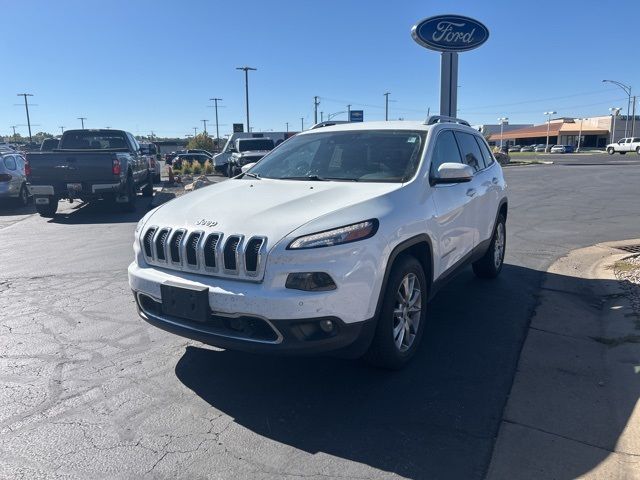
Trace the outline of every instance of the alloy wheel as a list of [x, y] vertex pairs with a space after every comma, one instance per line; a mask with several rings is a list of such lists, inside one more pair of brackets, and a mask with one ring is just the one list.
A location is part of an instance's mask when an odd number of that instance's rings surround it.
[[499, 222], [496, 229], [496, 235], [494, 243], [494, 264], [497, 270], [499, 268], [503, 261], [505, 246], [505, 237], [504, 224]]
[[418, 330], [421, 317], [422, 305], [422, 297], [419, 280], [414, 273], [408, 273], [403, 278], [398, 287], [396, 294], [396, 306], [393, 313], [394, 317], [393, 322], [393, 336], [396, 347], [400, 352], [404, 352], [408, 350], [414, 342]]

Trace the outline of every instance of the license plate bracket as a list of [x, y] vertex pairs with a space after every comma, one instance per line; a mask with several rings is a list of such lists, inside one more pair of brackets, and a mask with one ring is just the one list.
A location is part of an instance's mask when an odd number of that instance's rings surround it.
[[172, 282], [166, 282], [161, 285], [162, 312], [167, 315], [194, 321], [202, 322], [206, 322], [210, 316], [210, 312], [207, 287], [188, 286], [176, 284]]
[[68, 192], [72, 193], [75, 192], [81, 192], [82, 190], [82, 184], [80, 183], [67, 183], [67, 188]]

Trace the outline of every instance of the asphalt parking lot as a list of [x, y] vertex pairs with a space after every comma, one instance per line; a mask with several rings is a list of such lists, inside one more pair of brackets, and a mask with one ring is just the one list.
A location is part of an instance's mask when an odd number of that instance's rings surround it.
[[514, 166], [504, 169], [510, 189], [507, 256], [502, 276], [496, 281], [480, 281], [466, 270], [437, 295], [430, 307], [428, 327], [419, 353], [408, 369], [394, 373], [374, 370], [359, 362], [328, 358], [294, 358], [262, 357], [212, 349], [157, 330], [138, 318], [125, 273], [132, 256], [133, 233], [137, 220], [146, 212], [147, 199], [139, 198], [136, 213], [122, 215], [101, 204], [63, 206], [54, 220], [42, 219], [31, 210], [0, 205], [0, 416], [0, 478], [123, 478], [128, 477], [249, 478], [481, 478], [485, 475], [526, 330], [545, 269], [569, 250], [599, 242], [638, 237], [640, 221], [640, 156], [560, 155], [553, 165]]

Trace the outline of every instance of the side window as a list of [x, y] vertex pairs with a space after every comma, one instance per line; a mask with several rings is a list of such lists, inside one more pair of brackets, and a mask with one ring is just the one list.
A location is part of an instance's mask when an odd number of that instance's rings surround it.
[[14, 171], [17, 169], [17, 165], [14, 156], [9, 155], [4, 158], [4, 163], [5, 167], [9, 170]]
[[632, 142], [635, 143], [636, 143], [640, 142], [640, 138], [636, 137], [634, 138], [633, 138]]
[[443, 131], [437, 136], [432, 155], [430, 171], [432, 176], [436, 175], [440, 165], [444, 163], [463, 163], [457, 143], [453, 133], [450, 129]]
[[486, 167], [487, 167], [493, 164], [495, 160], [493, 156], [489, 150], [486, 144], [483, 140], [476, 136], [475, 139], [479, 146], [482, 154], [485, 166]]
[[476, 172], [484, 168], [484, 163], [480, 149], [477, 142], [475, 140], [473, 135], [462, 132], [455, 132], [455, 136], [458, 141], [463, 158], [464, 163], [472, 167]]
[[627, 138], [626, 141], [626, 143], [631, 143], [631, 138]]

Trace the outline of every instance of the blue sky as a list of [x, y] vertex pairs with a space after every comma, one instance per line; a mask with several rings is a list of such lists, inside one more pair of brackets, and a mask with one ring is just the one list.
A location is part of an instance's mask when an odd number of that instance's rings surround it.
[[[234, 69], [245, 64], [259, 69], [250, 74], [251, 123], [255, 130], [284, 130], [287, 121], [291, 130], [299, 129], [301, 116], [308, 127], [313, 119], [313, 95], [321, 96], [320, 110], [327, 114], [346, 110], [346, 103], [364, 109], [365, 120], [384, 120], [384, 91], [390, 91], [390, 118], [424, 119], [428, 107], [437, 112], [439, 101], [439, 54], [416, 45], [409, 30], [418, 19], [441, 13], [458, 13], [482, 20], [492, 33], [487, 43], [478, 49], [460, 54], [459, 115], [474, 123], [495, 123], [498, 116], [508, 116], [512, 123], [544, 122], [544, 110], [556, 110], [559, 116], [605, 115], [611, 106], [626, 106], [625, 94], [615, 86], [600, 83], [606, 77], [630, 84], [640, 93], [635, 26], [623, 26], [624, 19], [640, 18], [640, 1], [622, 0], [610, 7], [597, 0], [540, 0], [525, 2], [509, 0], [409, 1], [253, 1], [231, 2], [188, 0], [177, 2], [142, 0], [62, 0], [53, 3], [48, 0], [2, 1], [2, 47], [3, 79], [0, 85], [0, 135], [10, 134], [10, 126], [27, 124], [17, 93], [33, 92], [31, 115], [34, 131], [59, 132], [59, 127], [80, 128], [79, 116], [86, 116], [88, 128], [119, 127], [143, 135], [153, 130], [158, 136], [183, 136], [203, 128], [200, 119], [215, 119], [210, 97], [223, 97], [219, 111], [221, 135], [230, 131], [232, 122], [245, 122], [243, 73]], [[26, 126], [17, 130], [26, 136]]]

